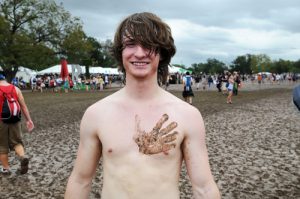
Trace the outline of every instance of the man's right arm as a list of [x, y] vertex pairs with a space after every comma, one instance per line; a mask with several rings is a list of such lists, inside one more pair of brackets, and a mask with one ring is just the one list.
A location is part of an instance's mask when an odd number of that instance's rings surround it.
[[102, 146], [99, 138], [97, 132], [96, 123], [93, 118], [97, 118], [96, 116], [96, 112], [89, 108], [84, 115], [81, 122], [80, 131], [80, 141], [76, 159], [75, 164], [67, 185], [65, 196], [65, 199], [88, 198], [91, 187], [91, 183], [100, 159], [102, 151]]

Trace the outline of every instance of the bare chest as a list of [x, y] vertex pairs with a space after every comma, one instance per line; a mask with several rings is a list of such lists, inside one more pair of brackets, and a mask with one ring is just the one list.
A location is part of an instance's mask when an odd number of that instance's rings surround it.
[[170, 158], [177, 155], [181, 152], [180, 146], [184, 138], [183, 131], [178, 120], [172, 116], [172, 113], [157, 113], [141, 114], [134, 112], [125, 115], [120, 113], [118, 116], [105, 118], [105, 124], [101, 125], [100, 135], [99, 135], [102, 145], [102, 154], [104, 158], [130, 158], [136, 159], [138, 157], [146, 156]]

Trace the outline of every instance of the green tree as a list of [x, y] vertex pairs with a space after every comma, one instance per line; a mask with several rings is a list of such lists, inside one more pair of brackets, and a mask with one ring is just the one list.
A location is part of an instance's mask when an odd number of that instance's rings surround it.
[[73, 64], [77, 64], [84, 65], [86, 68], [86, 76], [88, 77], [90, 76], [89, 72], [89, 68], [92, 64], [91, 54], [93, 49], [92, 43], [90, 41], [83, 31], [81, 27], [82, 26], [77, 26], [77, 28], [69, 33], [64, 40], [61, 47], [63, 54], [67, 57], [68, 63]]
[[101, 51], [102, 59], [100, 59], [100, 63], [99, 61], [100, 66], [105, 67], [109, 67], [116, 68], [118, 65], [116, 61], [111, 52], [112, 47], [113, 45], [112, 41], [108, 39], [108, 40], [104, 41], [106, 42], [101, 43], [102, 49]]
[[251, 68], [251, 55], [249, 54], [245, 55], [239, 56], [232, 62], [234, 64], [230, 66], [233, 71], [237, 71], [241, 73], [239, 74], [250, 74], [252, 73]]
[[214, 58], [209, 58], [208, 60], [207, 58], [207, 63], [201, 63], [195, 64], [197, 63], [192, 64], [192, 69], [193, 73], [197, 74], [201, 74], [203, 73], [208, 74], [212, 74], [221, 73], [225, 70], [229, 70], [228, 69], [226, 65], [226, 64]]
[[91, 63], [92, 66], [99, 66], [103, 61], [102, 47], [100, 43], [96, 39], [92, 37], [88, 37], [87, 39], [91, 45], [92, 46], [92, 50], [90, 51]]
[[225, 70], [227, 69], [226, 64], [214, 58], [212, 59], [208, 59], [207, 62], [208, 74], [212, 74], [221, 73]]
[[294, 62], [289, 71], [289, 72], [296, 73], [300, 73], [300, 58], [299, 60]]
[[66, 56], [69, 64], [79, 64], [83, 58], [87, 53], [86, 49], [87, 45], [87, 42], [85, 42], [85, 35], [83, 31], [79, 29], [72, 32], [67, 36], [66, 37], [62, 43], [61, 50], [62, 54]]
[[0, 37], [4, 37], [6, 40], [1, 40], [0, 51], [0, 64], [9, 81], [15, 75], [19, 66], [25, 66], [35, 70], [40, 70], [52, 64], [57, 62], [59, 57], [63, 52], [61, 47], [65, 37], [75, 28], [80, 24], [78, 18], [71, 18], [71, 16], [61, 5], [59, 6], [52, 0], [3, 0], [0, 5], [0, 13], [1, 21], [0, 26], [6, 29], [6, 31], [2, 32]]
[[271, 68], [270, 72], [275, 73], [283, 73], [291, 71], [291, 70], [293, 67], [293, 62], [292, 62], [288, 60], [279, 59], [278, 61], [275, 61], [271, 64]]
[[264, 72], [268, 72], [270, 71], [272, 62], [269, 56], [265, 54], [260, 54], [258, 55], [250, 55], [250, 60], [251, 70], [253, 73]]
[[202, 72], [199, 73], [206, 73], [206, 75], [209, 71], [208, 67], [206, 63], [199, 63], [198, 66], [198, 70]]
[[191, 65], [192, 70], [194, 74], [197, 74], [208, 73], [209, 69], [208, 70], [208, 65], [205, 63], [195, 63]]

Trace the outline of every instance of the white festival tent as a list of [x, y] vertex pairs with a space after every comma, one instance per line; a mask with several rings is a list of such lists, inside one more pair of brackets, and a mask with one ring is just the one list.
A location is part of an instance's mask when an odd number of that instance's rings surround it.
[[192, 72], [190, 71], [189, 70], [178, 67], [171, 65], [167, 66], [169, 67], [169, 73], [172, 74], [177, 73], [181, 74], [185, 74], [187, 71]]
[[[20, 78], [18, 79], [22, 78], [24, 80], [22, 81], [29, 82], [31, 77], [36, 76], [37, 72], [34, 70], [21, 66], [20, 67], [19, 65], [18, 70], [15, 76], [16, 77]], [[0, 71], [3, 71], [2, 67], [0, 65]]]
[[[49, 74], [51, 73], [56, 74], [54, 73], [60, 74], [61, 70], [61, 65], [57, 65], [53, 66], [43, 70], [37, 72], [38, 75]], [[69, 65], [68, 63], [68, 70], [69, 72], [72, 71], [72, 65]]]
[[[89, 67], [89, 70], [90, 74], [107, 74], [118, 75], [123, 73], [119, 72], [117, 68], [113, 68], [95, 67]], [[38, 76], [39, 75], [54, 73], [60, 74], [61, 70], [61, 65], [56, 65], [40, 71], [37, 72]], [[85, 73], [85, 66], [82, 66], [69, 64], [67, 65], [69, 73], [75, 73], [79, 74], [81, 73]], [[179, 73], [181, 74], [186, 72], [187, 70], [175, 66], [169, 65], [169, 73], [173, 74], [175, 73]]]
[[168, 69], [169, 67], [169, 73], [172, 73], [170, 74], [175, 73], [179, 73], [179, 67], [174, 66], [170, 66], [169, 64]]
[[[56, 65], [51, 67], [50, 67], [41, 71], [37, 71], [21, 66], [18, 68], [18, 72], [16, 73], [16, 77], [20, 78], [21, 76], [25, 82], [30, 82], [30, 78], [39, 75], [54, 73], [60, 74], [61, 70], [61, 65]], [[119, 72], [117, 68], [112, 68], [94, 67], [90, 67], [89, 70], [91, 74], [109, 74], [118, 75], [123, 73]], [[85, 66], [67, 64], [69, 73], [76, 73], [80, 74], [81, 73], [85, 73]], [[181, 68], [174, 66], [170, 66], [169, 64], [169, 73], [182, 73], [182, 68]], [[0, 70], [2, 70], [1, 66]]]
[[[112, 68], [94, 67], [89, 67], [89, 72], [92, 74], [106, 74], [119, 75], [120, 73], [117, 68]], [[52, 73], [55, 73], [60, 74], [61, 70], [61, 65], [56, 65], [51, 67], [50, 67], [41, 71], [38, 71], [37, 74], [40, 75]], [[67, 65], [69, 73], [75, 72], [80, 73], [85, 73], [85, 66], [73, 65], [69, 64]]]
[[261, 74], [259, 75], [264, 74], [268, 76], [272, 74], [273, 73], [267, 72], [260, 72], [257, 74]]
[[37, 72], [31, 69], [23, 67], [24, 66], [20, 66], [19, 68], [18, 66], [18, 71], [15, 76], [19, 78], [19, 80], [22, 76], [23, 81], [28, 82], [30, 82], [30, 78], [34, 76], [36, 76]]
[[[89, 70], [90, 73], [93, 74], [98, 74], [96, 73], [105, 74], [109, 74], [118, 75], [122, 73], [120, 72], [119, 72], [117, 68], [111, 68], [95, 67], [90, 67]], [[85, 72], [85, 69], [84, 70]]]

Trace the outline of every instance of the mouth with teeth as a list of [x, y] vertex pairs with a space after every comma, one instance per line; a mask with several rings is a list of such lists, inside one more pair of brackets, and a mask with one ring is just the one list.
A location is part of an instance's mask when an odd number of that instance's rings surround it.
[[144, 62], [138, 61], [140, 62], [132, 62], [130, 63], [138, 68], [142, 68], [148, 65], [150, 62]]

